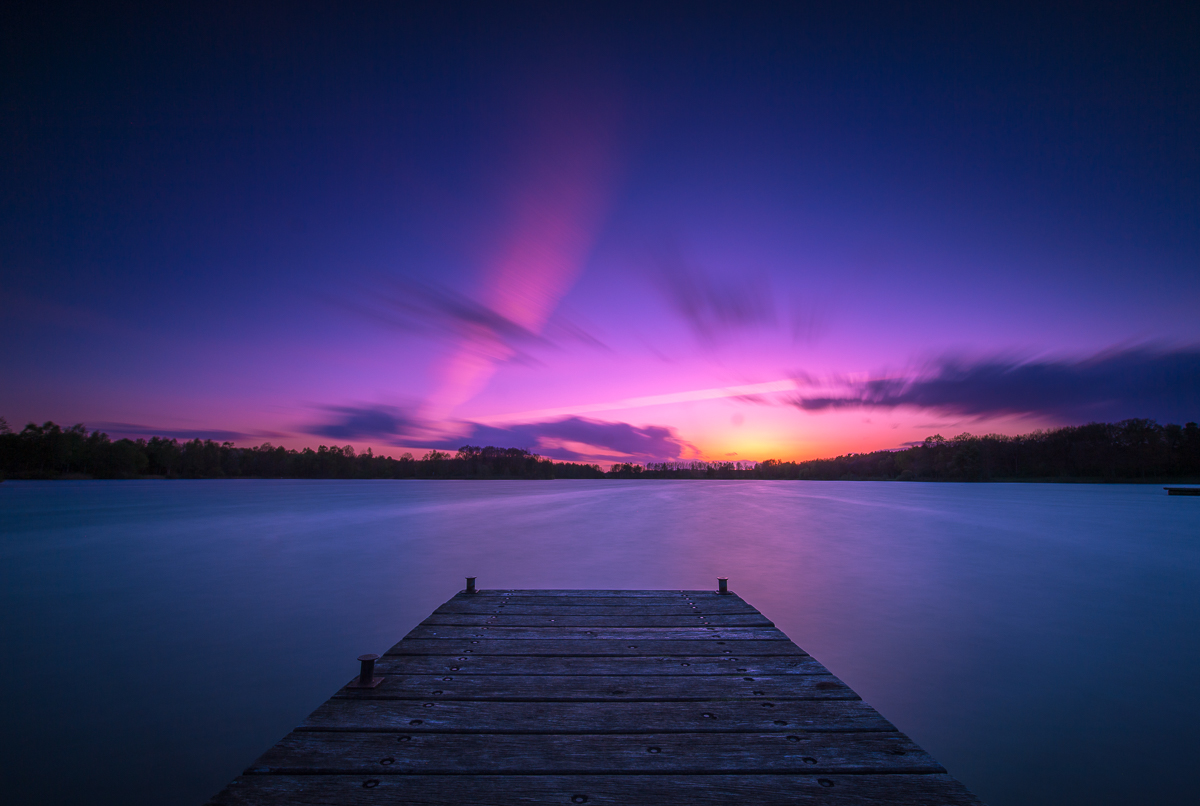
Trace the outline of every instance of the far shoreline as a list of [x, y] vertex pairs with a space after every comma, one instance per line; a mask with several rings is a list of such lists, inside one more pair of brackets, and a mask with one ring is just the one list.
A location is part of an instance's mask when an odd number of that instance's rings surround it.
[[1016, 436], [963, 434], [947, 439], [939, 433], [905, 447], [806, 460], [740, 460], [660, 459], [631, 453], [637, 446], [590, 446], [595, 453], [623, 458], [606, 459], [607, 469], [574, 451], [554, 449], [560, 458], [549, 458], [525, 448], [462, 445], [453, 453], [432, 448], [419, 458], [406, 451], [398, 458], [347, 445], [297, 449], [268, 444], [246, 447], [196, 438], [184, 441], [161, 437], [114, 440], [81, 424], [64, 428], [54, 423], [32, 424], [14, 433], [0, 417], [0, 478], [53, 480], [189, 478], [266, 479], [468, 479], [488, 480], [613, 479], [912, 481], [983, 483], [1078, 483], [1191, 484], [1200, 478], [1200, 426], [1195, 422], [1161, 425], [1149, 418], [1071, 426]]
[[92, 481], [115, 482], [154, 481], [176, 482], [183, 481], [339, 481], [352, 482], [371, 481], [375, 482], [442, 481], [450, 482], [473, 481], [495, 482], [502, 481], [628, 481], [653, 482], [657, 481], [728, 482], [866, 482], [907, 484], [914, 483], [977, 485], [995, 484], [1071, 484], [1152, 486], [1157, 485], [1200, 485], [1200, 476], [1149, 478], [1057, 477], [1029, 478], [1025, 477], [973, 479], [818, 478], [661, 478], [650, 476], [623, 478], [609, 476], [587, 479], [563, 478], [479, 477], [453, 477], [437, 476], [394, 478], [373, 478], [315, 477], [215, 476], [193, 477], [150, 475], [120, 478], [108, 478], [79, 474], [66, 474], [58, 476], [0, 479], [0, 483], [9, 482], [35, 482]]

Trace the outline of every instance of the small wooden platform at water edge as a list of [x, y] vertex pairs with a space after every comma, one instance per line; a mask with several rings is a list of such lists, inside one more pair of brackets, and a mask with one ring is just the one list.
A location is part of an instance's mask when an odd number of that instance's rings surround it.
[[1169, 486], [1164, 488], [1168, 493], [1168, 495], [1200, 496], [1200, 487], [1175, 487]]
[[382, 657], [339, 692], [215, 797], [211, 804], [363, 804], [477, 804], [487, 806], [558, 804], [760, 804], [919, 804], [945, 806], [980, 802], [928, 755], [739, 596], [711, 591], [607, 590], [482, 590], [456, 594]]

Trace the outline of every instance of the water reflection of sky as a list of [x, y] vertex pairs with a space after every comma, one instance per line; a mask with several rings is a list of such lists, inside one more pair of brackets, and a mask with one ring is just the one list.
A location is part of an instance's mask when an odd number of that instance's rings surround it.
[[[894, 484], [819, 482], [199, 482], [7, 482], [0, 486], [0, 595], [7, 618], [0, 623], [0, 641], [9, 654], [0, 681], [11, 700], [5, 718], [7, 790], [14, 799], [50, 803], [192, 804], [212, 794], [355, 673], [358, 653], [384, 650], [476, 574], [482, 587], [711, 588], [719, 576], [992, 804], [1190, 803], [1197, 782], [1189, 754], [1200, 703], [1192, 680], [1200, 652], [1192, 638], [1200, 627], [1200, 508], [1151, 486]], [[47, 693], [47, 658], [57, 681]]]

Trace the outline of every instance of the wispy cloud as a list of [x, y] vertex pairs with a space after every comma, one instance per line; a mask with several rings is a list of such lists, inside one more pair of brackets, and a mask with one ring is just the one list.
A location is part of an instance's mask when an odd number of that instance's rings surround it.
[[458, 406], [482, 392], [502, 362], [539, 364], [534, 350], [572, 341], [605, 348], [592, 334], [555, 311], [584, 268], [609, 209], [621, 171], [621, 105], [606, 89], [548, 74], [520, 91], [525, 100], [514, 103], [513, 130], [496, 134], [509, 144], [496, 175], [504, 177], [487, 194], [494, 211], [494, 229], [473, 256], [477, 271], [460, 289], [437, 284], [386, 279], [345, 305], [398, 329], [431, 332], [444, 338], [444, 354], [432, 365], [433, 387], [422, 403], [422, 415], [429, 420], [450, 423]]
[[395, 407], [378, 406], [376, 407], [332, 407], [328, 409], [331, 416], [329, 421], [311, 426], [306, 429], [310, 434], [336, 439], [356, 440], [363, 439], [380, 439], [389, 440], [412, 433], [415, 426], [414, 421]]
[[607, 346], [582, 326], [563, 315], [552, 315], [540, 332], [528, 328], [474, 297], [440, 284], [388, 277], [376, 280], [369, 288], [362, 289], [355, 299], [336, 300], [335, 305], [401, 331], [423, 333], [453, 339], [463, 349], [497, 360], [509, 359], [524, 363], [538, 363], [530, 351], [536, 348], [557, 349], [568, 342], [606, 351]]
[[494, 424], [506, 422], [586, 414], [607, 411], [617, 411], [662, 405], [728, 398], [760, 404], [771, 404], [778, 393], [794, 391], [797, 387], [797, 382], [789, 378], [753, 384], [688, 390], [663, 394], [628, 398], [556, 408], [527, 411], [488, 418], [487, 422]]
[[808, 412], [847, 408], [889, 408], [908, 406], [967, 416], [1042, 415], [1069, 421], [1108, 420], [1143, 417], [1175, 422], [1200, 419], [1200, 348], [1168, 349], [1139, 348], [1110, 351], [1082, 360], [1022, 360], [995, 358], [972, 361], [944, 359], [922, 371], [896, 376], [872, 378], [849, 383], [836, 393], [810, 396], [799, 394], [793, 403]]
[[[524, 447], [555, 459], [576, 460], [601, 454], [613, 458], [625, 457], [645, 460], [678, 458], [685, 447], [692, 447], [678, 437], [674, 429], [662, 426], [639, 427], [623, 422], [605, 422], [576, 417], [571, 417], [559, 420], [515, 425], [507, 427], [475, 426], [470, 439], [475, 443]], [[561, 443], [589, 446], [598, 450], [586, 452], [569, 447]]]
[[622, 422], [609, 422], [574, 417], [499, 426], [468, 422], [456, 423], [454, 429], [436, 430], [393, 407], [384, 406], [330, 407], [327, 421], [304, 428], [307, 433], [332, 438], [359, 441], [377, 440], [387, 444], [450, 450], [469, 444], [524, 448], [555, 459], [574, 460], [599, 458], [670, 459], [679, 457], [684, 449], [693, 447], [679, 437], [673, 429], [662, 426], [637, 426]]
[[252, 433], [218, 429], [194, 429], [151, 426], [117, 422], [99, 422], [92, 425], [92, 429], [101, 431], [117, 438], [162, 437], [186, 440], [199, 439], [204, 440], [242, 442], [266, 438], [278, 438], [286, 435], [276, 432], [256, 432]]
[[343, 300], [337, 304], [401, 331], [428, 333], [454, 339], [462, 348], [495, 359], [514, 357], [529, 362], [528, 349], [536, 345], [549, 346], [551, 342], [547, 338], [507, 317], [494, 308], [470, 296], [441, 285], [393, 278], [384, 278], [360, 294], [357, 300]]
[[714, 346], [739, 331], [760, 327], [775, 327], [776, 315], [769, 282], [764, 274], [740, 272], [733, 277], [721, 277], [688, 260], [675, 243], [660, 244], [652, 253], [655, 270], [652, 276], [656, 285], [669, 303], [688, 325], [698, 340], [706, 346]]

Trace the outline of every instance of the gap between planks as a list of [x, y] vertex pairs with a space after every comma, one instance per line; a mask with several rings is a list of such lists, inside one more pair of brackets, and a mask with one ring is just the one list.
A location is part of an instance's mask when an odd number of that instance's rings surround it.
[[443, 804], [486, 801], [494, 806], [575, 803], [708, 804], [750, 802], [763, 805], [819, 801], [826, 806], [864, 802], [979, 806], [978, 800], [922, 750], [737, 595], [703, 591], [483, 590], [451, 598], [380, 659], [375, 672], [386, 679], [376, 690], [342, 689], [221, 793], [213, 804], [374, 804], [392, 800]]

